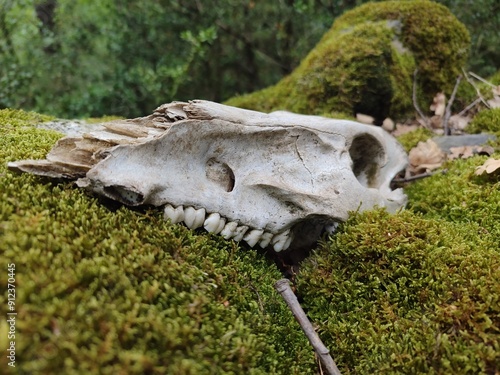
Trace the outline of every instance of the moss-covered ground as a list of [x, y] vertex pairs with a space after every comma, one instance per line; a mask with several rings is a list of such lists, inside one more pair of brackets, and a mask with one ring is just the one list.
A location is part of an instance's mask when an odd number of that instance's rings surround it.
[[[112, 207], [85, 194], [68, 183], [54, 183], [28, 175], [16, 175], [5, 169], [8, 161], [30, 158], [43, 158], [61, 134], [34, 128], [31, 124], [48, 119], [38, 115], [19, 111], [0, 110], [0, 316], [0, 373], [24, 374], [230, 374], [315, 373], [314, 356], [293, 317], [272, 287], [281, 276], [275, 266], [253, 250], [240, 248], [233, 242], [165, 222], [160, 213], [152, 210], [134, 211], [121, 207]], [[10, 344], [7, 334], [9, 327], [6, 321], [8, 264], [15, 263], [16, 309], [15, 343], [16, 355], [15, 368], [10, 368], [5, 353]]]
[[[48, 118], [23, 111], [0, 110], [0, 271], [0, 315], [7, 317], [7, 264], [15, 263], [16, 305], [16, 369], [8, 368], [6, 355], [0, 358], [0, 367], [12, 373], [29, 374], [252, 374], [318, 374], [313, 352], [282, 300], [272, 287], [281, 276], [274, 264], [255, 251], [211, 235], [165, 222], [160, 212], [150, 209], [136, 211], [99, 201], [67, 183], [51, 182], [28, 175], [18, 175], [6, 170], [7, 161], [43, 157], [61, 135], [31, 126]], [[297, 295], [344, 374], [496, 374], [500, 368], [500, 177], [474, 175], [474, 170], [487, 158], [480, 156], [448, 163], [446, 172], [408, 185], [409, 203], [407, 209], [393, 216], [380, 209], [353, 216], [333, 237], [324, 240], [304, 263], [295, 278]], [[0, 322], [0, 348], [4, 353], [9, 344], [5, 317]]]

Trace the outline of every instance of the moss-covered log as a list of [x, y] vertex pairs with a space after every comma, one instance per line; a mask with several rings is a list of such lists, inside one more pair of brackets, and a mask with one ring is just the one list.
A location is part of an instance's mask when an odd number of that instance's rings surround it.
[[427, 107], [432, 101], [432, 97], [439, 91], [450, 92], [467, 59], [470, 40], [468, 31], [444, 6], [425, 0], [412, 1], [390, 1], [365, 4], [339, 17], [317, 45], [291, 74], [273, 86], [257, 92], [232, 98], [226, 104], [263, 111], [283, 109], [301, 113], [336, 116], [340, 113], [350, 115], [361, 113], [373, 115], [379, 122], [388, 116], [400, 119], [413, 111], [412, 96], [413, 72], [418, 68], [419, 98]]

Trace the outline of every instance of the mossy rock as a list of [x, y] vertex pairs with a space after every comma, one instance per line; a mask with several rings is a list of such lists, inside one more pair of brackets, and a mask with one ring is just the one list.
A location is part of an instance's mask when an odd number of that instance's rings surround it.
[[134, 211], [123, 207], [111, 206], [83, 193], [70, 184], [49, 182], [30, 175], [18, 175], [6, 170], [6, 162], [29, 158], [42, 159], [61, 135], [57, 133], [36, 128], [31, 125], [49, 119], [36, 114], [10, 110], [0, 110], [0, 270], [0, 283], [4, 288], [0, 296], [0, 350], [5, 354], [8, 347], [7, 298], [8, 264], [15, 263], [16, 367], [10, 369], [6, 355], [1, 356], [0, 363], [3, 373], [45, 374], [63, 373], [108, 374], [268, 374], [278, 373], [313, 374], [316, 368], [313, 351], [282, 299], [274, 290], [273, 283], [282, 276], [274, 264], [252, 249], [245, 249], [220, 237], [196, 232], [164, 221], [161, 213], [153, 210]]
[[399, 119], [413, 112], [412, 91], [414, 70], [418, 68], [419, 100], [427, 107], [435, 94], [441, 91], [450, 92], [467, 59], [470, 41], [470, 37], [464, 25], [457, 20], [445, 6], [425, 0], [411, 1], [390, 1], [365, 4], [346, 13], [337, 19], [318, 44], [292, 73], [273, 86], [257, 92], [232, 98], [226, 104], [268, 112], [273, 110], [284, 109], [300, 113], [329, 115], [337, 111], [351, 116], [357, 113], [372, 114], [379, 122], [388, 116]]

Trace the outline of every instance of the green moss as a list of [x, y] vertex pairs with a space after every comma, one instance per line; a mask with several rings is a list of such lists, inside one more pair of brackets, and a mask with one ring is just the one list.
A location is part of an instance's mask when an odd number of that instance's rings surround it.
[[327, 114], [335, 111], [352, 115], [358, 112], [368, 114], [382, 120], [387, 116], [400, 119], [413, 111], [412, 97], [413, 71], [418, 67], [420, 99], [428, 106], [435, 94], [443, 90], [451, 92], [454, 82], [466, 60], [470, 38], [466, 29], [445, 7], [429, 1], [418, 0], [414, 1], [391, 1], [366, 4], [346, 13], [335, 21], [332, 27], [292, 74], [273, 86], [258, 92], [229, 99], [226, 104], [264, 111], [283, 109], [310, 114]]
[[423, 143], [434, 135], [431, 131], [424, 128], [418, 128], [417, 130], [407, 133], [397, 137], [398, 140], [407, 152], [408, 152], [413, 148], [417, 146], [418, 142], [422, 141]]
[[[253, 250], [241, 248], [233, 242], [165, 222], [160, 212], [152, 210], [135, 211], [125, 208], [110, 208], [67, 183], [51, 183], [29, 175], [16, 175], [6, 170], [6, 161], [30, 158], [42, 158], [61, 135], [32, 127], [33, 123], [46, 117], [9, 110], [0, 112], [0, 270], [0, 285], [7, 286], [7, 264], [15, 262], [16, 304], [16, 373], [157, 374], [225, 374], [314, 373], [316, 367], [312, 350], [285, 304], [273, 289], [273, 283], [281, 277], [275, 266]], [[7, 350], [7, 324], [4, 318], [0, 324], [0, 350]], [[0, 313], [6, 317], [7, 293], [0, 293]], [[0, 367], [7, 369], [6, 356], [1, 356]]]
[[455, 225], [438, 219], [427, 219], [420, 215], [407, 211], [391, 216], [381, 210], [353, 216], [336, 237], [323, 246], [311, 259], [307, 260], [299, 277], [298, 288], [312, 319], [319, 324], [319, 331], [322, 338], [332, 350], [343, 373], [380, 374], [470, 374], [489, 373], [500, 364], [500, 336], [497, 328], [500, 323], [500, 256], [497, 237], [484, 235], [479, 232], [480, 226], [474, 223]]
[[480, 111], [467, 126], [466, 131], [469, 133], [479, 133], [486, 132], [495, 133], [500, 136], [500, 108], [492, 108], [494, 109], [484, 110]]

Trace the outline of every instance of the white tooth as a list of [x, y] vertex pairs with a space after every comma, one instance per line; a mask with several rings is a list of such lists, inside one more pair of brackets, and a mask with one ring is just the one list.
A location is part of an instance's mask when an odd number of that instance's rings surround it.
[[325, 229], [326, 233], [331, 234], [335, 233], [336, 230], [339, 224], [338, 222], [334, 222], [325, 226]]
[[274, 236], [271, 242], [273, 245], [275, 252], [279, 252], [285, 249], [285, 244], [288, 243], [290, 230], [281, 233]]
[[249, 232], [244, 236], [243, 240], [247, 242], [250, 247], [251, 247], [255, 246], [257, 242], [261, 239], [261, 235], [262, 235], [264, 231], [260, 229], [254, 229]]
[[217, 234], [221, 231], [217, 231], [217, 230], [220, 226], [221, 219], [220, 214], [216, 213], [211, 213], [207, 218], [204, 223], [204, 228], [209, 232]]
[[236, 228], [238, 223], [236, 222], [230, 222], [226, 224], [220, 234], [222, 236], [226, 239], [229, 239], [233, 237], [235, 233]]
[[164, 217], [170, 219], [173, 224], [180, 223], [178, 222], [184, 221], [184, 211], [183, 206], [180, 206], [176, 208], [169, 204], [167, 204], [164, 208]]
[[273, 233], [265, 232], [261, 235], [261, 239], [259, 243], [259, 246], [263, 248], [266, 248], [269, 244], [274, 236]]
[[234, 241], [238, 242], [242, 240], [243, 238], [243, 237], [249, 228], [248, 226], [238, 226], [235, 231], [235, 233], [233, 239]]
[[205, 209], [203, 208], [197, 210], [193, 207], [186, 207], [184, 211], [184, 222], [188, 228], [193, 229], [194, 229], [198, 228], [202, 226], [205, 220]]
[[226, 224], [226, 219], [222, 217], [221, 217], [219, 221], [218, 227], [217, 228], [215, 232], [213, 233], [219, 234], [224, 228]]

